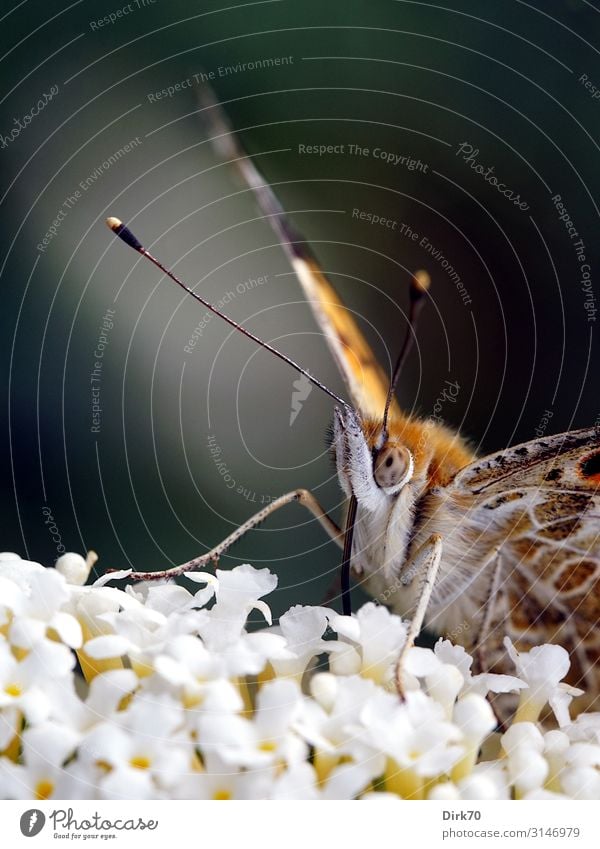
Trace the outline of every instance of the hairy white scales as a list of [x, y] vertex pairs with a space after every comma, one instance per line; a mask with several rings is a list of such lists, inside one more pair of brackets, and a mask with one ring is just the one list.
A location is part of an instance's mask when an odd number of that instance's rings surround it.
[[[467, 516], [454, 514], [449, 500], [442, 489], [426, 491], [426, 481], [413, 478], [414, 464], [410, 465], [407, 475], [396, 486], [385, 488], [378, 486], [373, 474], [372, 457], [358, 420], [350, 413], [337, 413], [334, 423], [334, 447], [340, 484], [347, 496], [354, 494], [358, 504], [354, 534], [352, 563], [355, 575], [369, 594], [401, 615], [410, 615], [418, 601], [419, 581], [411, 573], [411, 557], [434, 533], [442, 536], [443, 554], [425, 621], [437, 633], [450, 633], [476, 623], [482, 616], [489, 590], [494, 552], [489, 550], [487, 516], [477, 528]], [[497, 521], [490, 511], [489, 521]], [[479, 563], [479, 567], [473, 570], [472, 563]]]

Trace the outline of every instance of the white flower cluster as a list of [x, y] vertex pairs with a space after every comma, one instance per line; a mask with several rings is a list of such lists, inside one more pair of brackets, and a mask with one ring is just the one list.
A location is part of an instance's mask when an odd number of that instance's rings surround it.
[[[369, 602], [350, 618], [323, 607], [292, 606], [273, 627], [269, 606], [261, 599], [276, 588], [277, 578], [268, 570], [245, 565], [213, 574], [192, 572], [187, 577], [203, 586], [195, 594], [173, 583], [127, 587], [125, 591], [106, 586], [106, 578], [84, 587], [93, 559], [65, 553], [51, 569], [7, 553], [0, 556], [0, 797], [16, 799], [509, 799], [600, 799], [600, 714], [582, 714], [572, 722], [568, 704], [578, 692], [560, 683], [570, 666], [565, 650], [549, 644], [520, 655], [507, 643], [517, 675], [471, 674], [472, 658], [461, 648], [441, 639], [433, 650], [415, 647], [408, 653], [405, 701], [400, 700], [393, 686], [395, 660], [406, 638], [406, 624], [383, 607]], [[511, 726], [501, 735], [487, 694], [519, 692], [519, 705]], [[539, 723], [540, 712], [549, 704], [559, 728], [546, 731]], [[246, 618], [257, 609], [268, 624], [263, 630], [248, 631]]]

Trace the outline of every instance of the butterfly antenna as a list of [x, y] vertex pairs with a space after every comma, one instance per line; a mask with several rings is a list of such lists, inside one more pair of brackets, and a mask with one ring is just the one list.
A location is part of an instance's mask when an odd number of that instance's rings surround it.
[[106, 218], [107, 225], [113, 232], [117, 236], [129, 246], [151, 262], [188, 294], [200, 303], [207, 309], [221, 318], [238, 331], [285, 362], [344, 407], [348, 408], [348, 404], [292, 359], [255, 335], [233, 319], [226, 315], [195, 292], [182, 281], [146, 249], [128, 227], [115, 217]]
[[429, 274], [423, 270], [419, 270], [412, 276], [409, 289], [410, 302], [408, 324], [403, 342], [393, 373], [388, 392], [382, 420], [382, 427], [377, 447], [381, 448], [387, 439], [387, 423], [390, 409], [401, 371], [414, 342], [419, 316], [425, 302], [425, 296], [430, 288], [431, 280]]

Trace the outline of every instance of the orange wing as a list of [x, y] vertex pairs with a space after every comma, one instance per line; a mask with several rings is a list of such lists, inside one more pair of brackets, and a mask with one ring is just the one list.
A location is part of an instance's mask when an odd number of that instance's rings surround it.
[[[269, 221], [290, 261], [322, 332], [344, 379], [353, 403], [364, 418], [377, 419], [382, 417], [390, 379], [376, 360], [374, 354], [358, 325], [325, 275], [304, 239], [287, 219], [285, 213], [268, 183], [262, 177], [253, 162], [246, 153], [211, 90], [205, 86], [200, 93], [200, 114], [218, 154], [233, 165], [242, 179], [253, 191], [260, 210]], [[391, 411], [392, 417], [401, 415], [399, 407], [394, 400]]]

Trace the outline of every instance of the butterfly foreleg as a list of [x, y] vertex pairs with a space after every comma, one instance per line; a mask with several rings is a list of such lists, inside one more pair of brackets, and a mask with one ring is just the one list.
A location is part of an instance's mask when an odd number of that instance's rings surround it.
[[421, 630], [429, 601], [434, 587], [441, 560], [442, 550], [442, 538], [440, 534], [434, 534], [416, 550], [403, 567], [399, 576], [400, 582], [408, 584], [420, 574], [421, 578], [417, 592], [411, 620], [404, 645], [396, 661], [395, 674], [395, 682], [397, 691], [400, 697], [404, 698], [403, 668], [406, 657], [410, 649], [414, 646], [415, 640]]
[[126, 577], [130, 580], [163, 580], [175, 577], [187, 572], [196, 570], [214, 562], [249, 531], [257, 526], [278, 509], [296, 501], [305, 507], [312, 513], [329, 535], [339, 546], [343, 548], [344, 533], [325, 511], [316, 498], [308, 489], [295, 489], [277, 498], [248, 519], [210, 551], [177, 566], [165, 570], [146, 572], [132, 572]]
[[354, 495], [359, 506], [368, 512], [373, 512], [388, 501], [388, 497], [376, 483], [373, 474], [373, 464], [371, 452], [368, 446], [357, 414], [350, 408], [336, 408], [334, 418], [333, 446], [335, 451], [338, 476], [345, 494], [349, 497]]
[[493, 569], [488, 592], [483, 609], [483, 613], [480, 627], [475, 640], [475, 658], [477, 667], [479, 672], [487, 672], [487, 659], [485, 645], [488, 638], [491, 634], [494, 615], [498, 602], [498, 598], [501, 586], [502, 576], [502, 560], [500, 552], [500, 547], [496, 547], [490, 556], [490, 560], [493, 565]]

